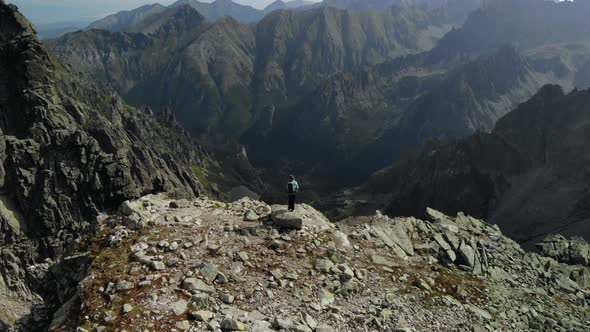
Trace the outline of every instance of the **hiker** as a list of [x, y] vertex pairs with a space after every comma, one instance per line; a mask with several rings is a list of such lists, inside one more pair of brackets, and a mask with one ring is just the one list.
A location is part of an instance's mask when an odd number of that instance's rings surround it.
[[295, 210], [295, 202], [296, 194], [299, 190], [299, 186], [298, 183], [293, 175], [289, 175], [289, 182], [287, 183], [288, 205], [288, 210], [292, 212], [293, 211]]

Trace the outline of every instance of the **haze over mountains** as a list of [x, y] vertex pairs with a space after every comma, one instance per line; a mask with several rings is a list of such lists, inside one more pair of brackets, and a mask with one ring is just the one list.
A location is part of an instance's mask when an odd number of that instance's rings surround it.
[[[389, 8], [393, 6], [422, 6], [432, 8], [438, 8], [446, 6], [453, 16], [465, 16], [472, 10], [476, 8], [481, 4], [481, 0], [445, 0], [441, 1], [425, 0], [412, 1], [394, 0], [371, 0], [367, 1], [355, 0], [326, 0], [319, 2], [300, 0], [294, 0], [288, 1], [276, 0], [263, 9], [257, 9], [247, 5], [239, 4], [230, 0], [216, 0], [212, 2], [201, 2], [197, 0], [179, 0], [168, 6], [171, 8], [189, 4], [208, 20], [213, 22], [230, 16], [242, 23], [252, 23], [257, 22], [267, 15], [277, 10], [304, 10], [321, 7], [332, 7], [342, 9], [349, 9], [364, 10], [369, 9], [380, 10]], [[151, 4], [142, 6], [130, 11], [123, 11], [106, 17], [90, 24], [88, 29], [99, 29], [113, 31], [121, 31], [137, 22], [142, 18], [158, 12], [164, 11], [165, 7], [159, 4]]]
[[[243, 23], [251, 23], [259, 21], [263, 17], [273, 11], [283, 9], [295, 9], [300, 7], [311, 6], [314, 2], [299, 0], [285, 2], [281, 0], [277, 0], [262, 10], [257, 9], [250, 6], [238, 4], [230, 0], [217, 0], [209, 3], [195, 0], [179, 0], [168, 6], [171, 8], [187, 5], [191, 6], [210, 21], [216, 21], [227, 17], [231, 17]], [[167, 7], [159, 4], [151, 4], [142, 6], [130, 11], [123, 11], [106, 17], [90, 24], [87, 29], [98, 29], [112, 31], [121, 31], [135, 24], [147, 16], [157, 13], [163, 12]]]

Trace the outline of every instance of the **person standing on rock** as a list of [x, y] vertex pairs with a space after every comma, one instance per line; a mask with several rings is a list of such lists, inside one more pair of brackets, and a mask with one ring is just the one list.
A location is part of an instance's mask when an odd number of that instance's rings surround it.
[[299, 190], [299, 185], [294, 176], [290, 174], [289, 178], [289, 182], [287, 184], [286, 189], [288, 196], [288, 210], [292, 212], [293, 211], [295, 210], [295, 204], [296, 194]]

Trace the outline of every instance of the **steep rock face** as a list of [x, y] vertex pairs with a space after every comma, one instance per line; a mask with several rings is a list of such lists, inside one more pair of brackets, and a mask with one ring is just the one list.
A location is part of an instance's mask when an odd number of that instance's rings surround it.
[[589, 115], [590, 91], [573, 91], [566, 96], [558, 86], [546, 86], [530, 100], [499, 120], [492, 134], [478, 134], [463, 140], [435, 143], [428, 145], [415, 155], [376, 176], [368, 187], [375, 192], [392, 193], [387, 200], [388, 212], [397, 215], [421, 215], [425, 206], [432, 206], [447, 212], [465, 211], [498, 224], [508, 234], [520, 241], [533, 241], [546, 234], [555, 232], [590, 237], [589, 230], [584, 224], [588, 219], [588, 181], [590, 174], [588, 168]]
[[173, 52], [177, 49], [186, 47], [188, 42], [185, 37], [201, 32], [200, 26], [205, 21], [201, 15], [188, 6], [177, 8], [167, 10], [158, 15], [146, 19], [130, 28], [131, 32], [119, 33], [98, 30], [82, 31], [67, 35], [57, 40], [49, 42], [49, 47], [55, 52], [66, 58], [68, 63], [91, 78], [101, 82], [109, 83], [122, 95], [126, 94], [144, 80], [149, 81], [155, 73], [170, 60], [170, 56], [161, 56], [163, 52]]
[[[125, 105], [118, 96], [99, 90], [94, 86], [76, 77], [50, 56], [36, 38], [34, 29], [15, 7], [0, 1], [0, 220], [2, 256], [0, 267], [0, 295], [33, 299], [26, 281], [31, 279], [25, 267], [44, 258], [56, 258], [66, 252], [81, 232], [96, 228], [98, 212], [116, 209], [123, 200], [159, 191], [169, 191], [181, 196], [195, 197], [205, 190], [190, 170], [191, 165], [199, 165], [208, 157], [201, 148], [193, 144], [187, 133], [168, 117], [160, 119]], [[53, 291], [42, 287], [38, 292]]]

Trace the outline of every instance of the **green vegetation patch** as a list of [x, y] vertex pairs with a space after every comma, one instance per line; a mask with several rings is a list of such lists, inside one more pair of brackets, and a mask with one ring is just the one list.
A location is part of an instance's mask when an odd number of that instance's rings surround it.
[[201, 166], [197, 165], [193, 165], [191, 168], [195, 177], [198, 179], [201, 184], [207, 188], [211, 188], [211, 183], [208, 179], [206, 173]]

